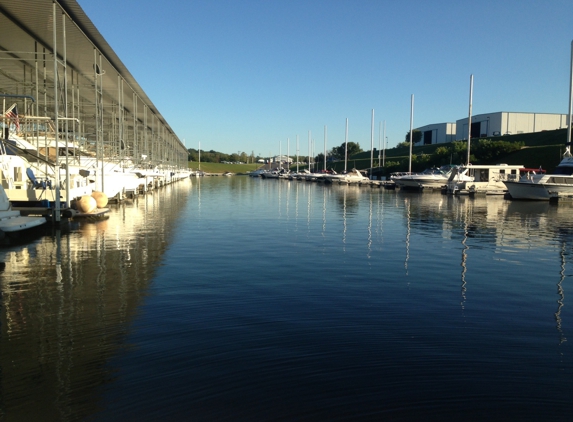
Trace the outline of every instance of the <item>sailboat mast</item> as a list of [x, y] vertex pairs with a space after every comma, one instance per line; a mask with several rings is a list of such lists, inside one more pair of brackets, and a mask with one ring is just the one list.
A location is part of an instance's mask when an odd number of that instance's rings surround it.
[[381, 161], [382, 145], [381, 141], [382, 137], [382, 121], [380, 121], [379, 124], [379, 140], [378, 159], [378, 167], [381, 167]]
[[324, 129], [324, 170], [326, 173], [327, 167], [326, 153], [327, 137], [327, 127], [325, 124]]
[[370, 174], [370, 179], [372, 179], [373, 159], [374, 141], [374, 109], [372, 109], [371, 124], [371, 158], [370, 169], [369, 176]]
[[412, 135], [413, 128], [413, 124], [414, 104], [414, 94], [412, 94], [411, 97], [411, 110], [410, 125], [409, 142], [410, 140], [409, 165], [409, 172], [411, 175], [412, 171], [412, 154], [413, 134]]
[[348, 118], [346, 118], [345, 140], [345, 160], [344, 173], [348, 172], [347, 171], [348, 149], [347, 151], [348, 137]]
[[468, 126], [467, 152], [467, 159], [466, 164], [470, 164], [470, 158], [471, 136], [471, 122], [472, 112], [473, 90], [473, 75], [474, 74], [470, 75], [470, 88], [469, 105]]
[[309, 129], [308, 136], [308, 165], [309, 171], [313, 172], [312, 171], [311, 163], [310, 159], [311, 161], [310, 155], [311, 157], [311, 132]]
[[570, 76], [570, 88], [569, 99], [568, 122], [568, 128], [567, 135], [566, 152], [570, 152], [570, 145], [572, 141], [571, 136], [572, 129], [573, 109], [573, 40], [571, 43], [571, 53]]
[[384, 121], [384, 123], [383, 128], [384, 126], [383, 140], [384, 144], [383, 145], [383, 157], [382, 166], [385, 167], [385, 150], [387, 146], [386, 129], [386, 121]]
[[299, 172], [299, 137], [297, 134], [296, 139], [296, 145], [297, 167], [297, 175]]

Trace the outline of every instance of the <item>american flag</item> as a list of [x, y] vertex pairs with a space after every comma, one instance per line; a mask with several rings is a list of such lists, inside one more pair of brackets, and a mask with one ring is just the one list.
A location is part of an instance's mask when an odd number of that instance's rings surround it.
[[18, 115], [17, 104], [15, 103], [6, 111], [5, 116], [12, 120], [14, 122], [17, 132], [20, 128], [19, 119]]

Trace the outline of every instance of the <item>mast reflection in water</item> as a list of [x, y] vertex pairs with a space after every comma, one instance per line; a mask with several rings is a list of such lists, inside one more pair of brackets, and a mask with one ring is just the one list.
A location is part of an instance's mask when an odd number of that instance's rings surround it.
[[30, 244], [0, 251], [5, 266], [0, 278], [2, 296], [0, 349], [1, 383], [0, 419], [8, 421], [41, 420], [79, 420], [100, 410], [105, 405], [98, 398], [98, 387], [113, 381], [115, 369], [107, 362], [127, 347], [126, 336], [147, 291], [151, 279], [177, 226], [180, 213], [190, 192], [190, 180], [166, 187], [131, 203], [113, 206], [108, 219], [72, 222], [64, 234], [56, 230]]
[[172, 186], [114, 210], [108, 221], [82, 223], [62, 235], [45, 237], [28, 246], [5, 251], [6, 268], [2, 274], [1, 407], [5, 420], [230, 420], [569, 420], [573, 410], [573, 358], [568, 337], [572, 329], [573, 311], [569, 304], [573, 204], [553, 205], [506, 201], [499, 197], [475, 198], [389, 191], [383, 189], [240, 177], [207, 177]]

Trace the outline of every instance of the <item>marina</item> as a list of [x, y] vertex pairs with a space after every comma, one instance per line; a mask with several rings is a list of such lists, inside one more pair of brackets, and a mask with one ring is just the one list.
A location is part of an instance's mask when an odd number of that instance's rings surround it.
[[3, 41], [0, 56], [0, 96], [3, 112], [0, 139], [0, 179], [5, 192], [14, 209], [38, 208], [38, 214], [48, 214], [48, 220], [59, 223], [61, 219], [93, 212], [95, 208], [90, 205], [88, 210], [77, 206], [83, 199], [97, 195], [99, 214], [109, 202], [120, 202], [190, 176], [187, 149], [118, 57], [75, 1], [22, 1], [18, 2], [0, 2], [0, 37]]
[[[299, 169], [299, 140], [296, 134], [296, 172], [288, 138], [286, 161], [279, 142], [279, 155], [248, 175], [238, 173], [246, 159], [224, 161], [238, 167], [201, 166], [201, 141], [196, 152], [186, 146], [76, 0], [0, 0], [0, 97], [2, 108], [0, 150], [0, 421], [319, 421], [570, 420], [573, 413], [573, 347], [568, 340], [573, 330], [573, 309], [569, 302], [573, 249], [573, 159], [568, 141], [556, 171], [525, 167], [534, 164], [474, 163], [470, 153], [472, 137], [524, 128], [530, 116], [538, 133], [563, 123], [565, 114], [488, 112], [472, 123], [473, 73], [470, 78], [469, 116], [455, 123], [467, 136], [467, 159], [454, 166], [453, 152], [442, 150], [442, 160], [451, 164], [417, 173], [412, 172], [414, 94], [410, 101], [409, 157], [389, 154], [393, 160], [408, 160], [409, 171], [389, 173], [386, 167], [386, 121], [380, 123], [378, 164], [375, 168], [374, 108], [370, 118], [370, 163], [365, 165], [357, 141], [349, 158], [348, 118], [336, 168], [327, 169], [327, 128], [324, 124], [324, 151], [313, 161], [315, 142], [309, 129], [307, 168]], [[296, 112], [282, 114], [274, 104], [289, 100], [277, 94], [268, 105], [260, 93], [233, 90], [221, 82], [210, 89], [217, 111], [237, 133], [245, 127], [259, 136], [247, 119], [239, 125], [229, 117], [241, 107], [253, 113], [259, 126], [283, 127], [263, 117], [263, 107], [282, 118], [295, 118]], [[268, 62], [279, 61], [286, 69], [267, 81], [253, 61], [247, 66], [265, 92], [287, 83], [290, 69], [261, 44], [255, 45]], [[195, 100], [203, 84], [198, 62], [184, 77], [200, 81], [184, 117], [208, 120], [208, 104]], [[355, 107], [349, 93], [362, 90], [352, 83], [339, 93], [327, 67], [319, 77], [304, 76], [315, 85], [328, 80], [328, 103], [338, 103], [334, 91]], [[206, 61], [208, 73], [239, 71], [238, 59], [249, 52], [236, 50], [229, 61]], [[453, 138], [437, 128], [453, 128], [451, 123], [426, 125], [420, 142]], [[302, 103], [292, 90], [294, 108], [308, 121], [306, 105], [319, 109], [309, 91]], [[185, 25], [195, 27], [208, 3], [187, 10]], [[572, 42], [568, 134], [571, 141], [573, 102], [573, 46]], [[221, 101], [220, 91], [243, 99], [243, 104]], [[166, 20], [184, 34], [169, 6]], [[417, 168], [423, 168], [431, 154], [420, 153]], [[224, 123], [209, 129], [225, 139]], [[162, 73], [153, 79], [184, 85]], [[171, 59], [184, 68], [184, 55], [196, 57], [187, 52]], [[209, 146], [203, 154], [212, 160], [220, 154]], [[157, 62], [150, 43], [141, 51]], [[367, 72], [359, 81], [373, 91]], [[260, 156], [238, 152], [255, 164]], [[242, 48], [250, 39], [237, 31]], [[123, 18], [139, 19], [133, 8]], [[394, 168], [405, 167], [405, 161], [393, 161]], [[228, 3], [224, 12], [237, 16]], [[200, 45], [206, 51], [218, 44]]]
[[50, 228], [45, 235], [27, 244], [1, 249], [0, 363], [2, 371], [2, 417], [5, 421], [34, 419], [38, 415], [50, 420], [262, 420], [447, 420], [567, 420], [573, 409], [570, 399], [573, 358], [570, 341], [573, 313], [568, 301], [571, 266], [571, 203], [509, 201], [497, 195], [458, 196], [341, 185], [232, 176], [191, 178], [129, 201], [111, 205], [107, 220], [76, 220], [65, 230]]

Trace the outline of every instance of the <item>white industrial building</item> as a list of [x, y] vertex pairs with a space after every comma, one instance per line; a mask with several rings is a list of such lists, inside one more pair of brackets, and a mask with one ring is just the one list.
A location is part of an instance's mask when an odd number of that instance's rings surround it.
[[447, 143], [456, 140], [456, 123], [441, 123], [439, 124], [432, 124], [421, 127], [415, 130], [422, 132], [422, 140], [421, 144], [426, 145], [440, 143]]
[[[513, 134], [530, 133], [567, 128], [567, 114], [530, 113], [508, 112], [494, 112], [472, 116], [471, 121], [471, 138], [501, 136], [499, 135]], [[456, 140], [467, 140], [468, 134], [468, 117], [456, 121]]]
[[[567, 114], [533, 113], [507, 112], [495, 112], [472, 116], [471, 122], [471, 138], [478, 138], [492, 137], [509, 134], [530, 133], [567, 128]], [[449, 123], [431, 124], [415, 129], [422, 132], [422, 139], [420, 144], [424, 145], [451, 142], [455, 140], [467, 140], [468, 132], [468, 117], [458, 120], [454, 123]]]

